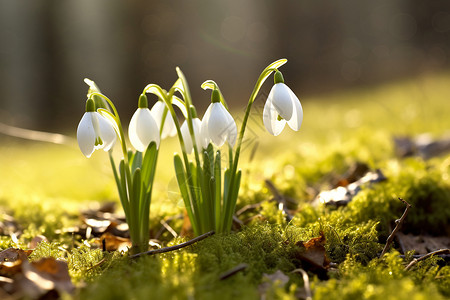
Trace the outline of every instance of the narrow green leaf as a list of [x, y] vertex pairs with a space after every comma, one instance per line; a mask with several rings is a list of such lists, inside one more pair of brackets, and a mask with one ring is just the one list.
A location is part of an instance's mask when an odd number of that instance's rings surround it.
[[111, 152], [109, 152], [110, 161], [117, 187], [119, 195], [119, 196], [126, 218], [129, 213], [128, 208], [128, 201], [126, 191], [126, 186], [122, 186], [121, 180], [118, 174], [113, 157], [112, 156]]
[[179, 188], [190, 220], [193, 227], [195, 233], [197, 234], [199, 233], [198, 222], [194, 213], [193, 208], [193, 203], [191, 203], [191, 198], [189, 194], [189, 190], [187, 186], [187, 180], [184, 167], [180, 157], [177, 153], [174, 157], [174, 161], [175, 171]]
[[220, 151], [217, 151], [215, 159], [214, 168], [215, 187], [214, 191], [215, 199], [214, 198], [215, 204], [215, 225], [216, 231], [220, 231], [222, 209], [221, 196], [222, 198], [221, 191], [221, 155]]
[[153, 179], [156, 167], [157, 157], [158, 151], [156, 147], [156, 143], [155, 142], [151, 142], [147, 148], [145, 152], [144, 157], [142, 161], [142, 181], [146, 186], [154, 184], [153, 183]]
[[129, 160], [131, 167], [131, 173], [132, 171], [133, 175], [137, 168], [141, 168], [142, 164], [142, 152], [136, 151], [131, 157], [130, 162]]
[[[276, 61], [267, 66], [261, 73], [261, 74], [254, 89], [255, 91], [259, 91], [259, 90], [264, 82], [271, 73], [286, 63], [288, 61], [285, 59], [280, 59]], [[254, 100], [256, 99], [252, 99], [252, 103]]]

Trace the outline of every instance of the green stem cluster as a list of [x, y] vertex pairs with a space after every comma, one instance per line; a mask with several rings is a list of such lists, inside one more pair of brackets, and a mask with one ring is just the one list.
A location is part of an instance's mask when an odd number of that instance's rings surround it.
[[[283, 65], [288, 60], [282, 59], [271, 64], [263, 70], [257, 81], [250, 97], [241, 127], [235, 153], [230, 146], [228, 152], [228, 163], [222, 175], [222, 155], [220, 150], [215, 150], [212, 144], [208, 145], [206, 149], [200, 149], [201, 145], [196, 145], [192, 111], [193, 104], [188, 85], [183, 73], [177, 68], [178, 79], [168, 93], [155, 84], [150, 84], [143, 91], [153, 93], [165, 102], [175, 122], [178, 137], [183, 155], [175, 154], [174, 159], [175, 170], [178, 184], [194, 233], [198, 235], [213, 230], [217, 232], [227, 232], [231, 230], [233, 217], [240, 186], [241, 172], [238, 168], [241, 147], [251, 108], [254, 101], [262, 85], [269, 75]], [[180, 127], [173, 105], [173, 99], [177, 99], [177, 107], [184, 107], [183, 112], [186, 118], [194, 150], [194, 161], [189, 160]], [[227, 108], [225, 100], [217, 85], [214, 81], [209, 80], [202, 84], [202, 88], [210, 89], [219, 93], [221, 103]], [[176, 91], [180, 93], [183, 99], [178, 99], [173, 95]]]
[[119, 195], [129, 228], [132, 245], [131, 253], [138, 253], [148, 250], [149, 236], [149, 217], [152, 191], [158, 153], [158, 150], [155, 142], [151, 142], [144, 153], [137, 151], [135, 152], [127, 150], [124, 133], [118, 113], [114, 105], [111, 100], [102, 94], [93, 92], [89, 97], [100, 97], [106, 101], [111, 108], [112, 112], [105, 108], [98, 109], [99, 113], [110, 120], [119, 136], [123, 156], [117, 168], [117, 166], [112, 155], [112, 151], [109, 152], [110, 161]]

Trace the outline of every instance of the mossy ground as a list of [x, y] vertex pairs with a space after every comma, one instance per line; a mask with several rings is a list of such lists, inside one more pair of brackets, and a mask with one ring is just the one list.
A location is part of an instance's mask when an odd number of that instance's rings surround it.
[[[266, 133], [261, 126], [262, 98], [255, 103], [242, 154], [244, 175], [237, 209], [249, 204], [262, 202], [261, 208], [246, 213], [245, 217], [260, 215], [241, 229], [228, 235], [215, 235], [185, 249], [131, 261], [118, 252], [107, 253], [67, 236], [55, 233], [59, 229], [79, 223], [79, 212], [97, 202], [118, 199], [106, 155], [97, 151], [90, 160], [84, 158], [74, 143], [68, 146], [40, 144], [3, 137], [0, 146], [0, 210], [14, 216], [23, 230], [17, 245], [8, 235], [0, 238], [0, 250], [11, 246], [26, 248], [31, 238], [38, 234], [44, 234], [51, 243], [42, 243], [32, 254], [31, 259], [47, 256], [57, 257], [68, 261], [70, 275], [78, 287], [76, 294], [63, 296], [68, 299], [207, 299], [259, 299], [259, 285], [266, 280], [264, 275], [280, 270], [289, 276], [289, 284], [270, 283], [271, 288], [265, 291], [266, 298], [294, 299], [303, 284], [300, 274], [290, 272], [297, 268], [304, 267], [296, 255], [295, 243], [325, 234], [327, 255], [338, 267], [327, 272], [328, 280], [309, 272], [315, 299], [444, 299], [450, 296], [450, 267], [439, 265], [437, 259], [424, 260], [407, 272], [404, 268], [411, 258], [401, 259], [395, 248], [382, 259], [378, 258], [395, 219], [400, 217], [405, 207], [397, 198], [404, 198], [413, 206], [403, 226], [402, 232], [449, 235], [450, 199], [450, 158], [448, 154], [427, 160], [417, 157], [403, 159], [395, 156], [393, 136], [429, 133], [438, 139], [450, 129], [450, 107], [448, 103], [450, 74], [422, 77], [392, 84], [321, 96], [303, 101], [304, 121], [300, 132], [285, 130], [281, 136], [275, 138]], [[337, 209], [311, 205], [315, 193], [331, 187], [331, 179], [342, 174], [357, 161], [383, 171], [388, 180], [362, 190], [349, 205]], [[174, 140], [162, 143], [151, 209], [151, 228], [159, 228], [161, 218], [177, 215], [183, 212], [171, 163], [173, 151], [179, 151]], [[294, 217], [289, 223], [274, 202], [267, 201], [273, 196], [263, 182], [269, 178], [282, 194], [296, 200]], [[219, 280], [220, 274], [246, 262], [246, 269], [225, 280]], [[181, 243], [182, 239], [172, 239], [167, 231], [161, 238], [166, 245]], [[170, 223], [179, 232], [182, 221]]]

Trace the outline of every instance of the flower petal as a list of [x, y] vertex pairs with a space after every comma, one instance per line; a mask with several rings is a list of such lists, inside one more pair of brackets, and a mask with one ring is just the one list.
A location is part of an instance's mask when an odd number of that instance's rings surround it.
[[185, 145], [186, 153], [188, 154], [192, 153], [193, 147], [192, 139], [190, 135], [188, 126], [187, 121], [188, 120], [185, 120], [180, 129], [183, 139]]
[[[223, 105], [222, 103], [218, 102], [216, 103], [212, 103], [212, 106], [207, 126], [208, 130], [209, 136], [213, 142], [215, 144], [219, 147], [222, 146], [227, 139], [229, 140], [236, 130], [236, 125], [232, 117]], [[234, 137], [235, 140], [236, 133]]]
[[227, 114], [227, 118], [228, 118], [227, 124], [229, 124], [227, 132], [227, 140], [230, 146], [233, 148], [236, 142], [237, 136], [237, 127], [235, 122], [231, 115], [226, 110]]
[[[190, 134], [188, 125], [187, 120], [185, 120], [180, 129], [183, 137], [183, 140], [185, 144], [186, 151], [188, 154], [192, 153], [193, 147], [192, 138]], [[192, 121], [193, 128], [196, 141], [197, 148], [202, 147], [203, 147], [203, 144], [201, 135], [201, 131], [202, 123], [199, 118], [193, 118]]]
[[200, 135], [201, 143], [202, 148], [206, 149], [211, 140], [209, 136], [208, 125], [209, 120], [211, 112], [212, 104], [212, 102], [208, 107], [202, 119], [201, 127], [200, 131]]
[[292, 92], [288, 86], [283, 83], [276, 83], [272, 88], [269, 94], [267, 101], [271, 101], [276, 110], [281, 117], [287, 120], [291, 119], [293, 111], [293, 103], [291, 99], [291, 94]]
[[[162, 140], [168, 136], [175, 136], [177, 132], [175, 124], [173, 119], [169, 111], [167, 111], [163, 127], [163, 130], [161, 136]], [[158, 128], [161, 128], [161, 124], [164, 111], [166, 104], [162, 101], [157, 101], [153, 107], [152, 106], [151, 112], [158, 126]]]
[[88, 158], [91, 156], [94, 151], [94, 146], [96, 137], [92, 122], [92, 116], [93, 112], [86, 112], [81, 119], [77, 129], [77, 138], [79, 147], [82, 153]]
[[287, 121], [288, 125], [294, 130], [297, 131], [300, 129], [303, 118], [303, 111], [302, 106], [299, 100], [295, 94], [290, 89], [291, 99], [292, 103], [293, 101], [294, 107], [293, 113], [291, 119]]
[[158, 149], [160, 142], [159, 129], [157, 124], [153, 117], [153, 115], [148, 108], [138, 108], [132, 117], [129, 127], [129, 138], [131, 143], [137, 150], [141, 152], [145, 152], [149, 144], [153, 141], [155, 141]]
[[285, 119], [278, 120], [278, 112], [274, 106], [270, 98], [269, 97], [265, 104], [263, 112], [263, 121], [266, 128], [269, 133], [275, 136], [279, 135], [285, 127], [286, 121]]
[[101, 115], [99, 113], [95, 112], [99, 122], [100, 136], [103, 142], [103, 143], [101, 147], [104, 151], [109, 151], [114, 145], [116, 141], [117, 137], [116, 133], [113, 126], [108, 119], [107, 119]]

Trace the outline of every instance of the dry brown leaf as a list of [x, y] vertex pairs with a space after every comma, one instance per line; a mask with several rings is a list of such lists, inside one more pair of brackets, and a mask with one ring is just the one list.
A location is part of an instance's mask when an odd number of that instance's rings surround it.
[[71, 281], [68, 271], [68, 266], [66, 262], [54, 259], [55, 258], [43, 258], [38, 261], [29, 263], [27, 262], [23, 264], [23, 273], [15, 277], [14, 285], [20, 294], [31, 299], [36, 299], [40, 298], [44, 295], [52, 295], [64, 293], [70, 293], [74, 291], [74, 286]]
[[311, 265], [313, 269], [317, 268], [320, 269], [324, 269], [328, 268], [330, 262], [326, 255], [326, 251], [324, 246], [326, 239], [322, 232], [319, 237], [313, 238], [306, 242], [301, 241], [296, 243], [296, 245], [303, 249], [298, 255], [298, 258], [307, 264]]
[[41, 235], [37, 235], [31, 240], [28, 246], [29, 246], [29, 249], [35, 249], [38, 245], [39, 243], [44, 242], [48, 242], [48, 240], [45, 236]]
[[116, 236], [110, 233], [105, 233], [100, 237], [99, 241], [100, 245], [103, 245], [101, 247], [105, 246], [105, 250], [108, 251], [127, 251], [128, 248], [131, 248], [131, 243], [130, 239]]
[[339, 186], [335, 189], [323, 191], [319, 193], [314, 201], [315, 205], [321, 203], [326, 205], [341, 206], [347, 205], [361, 190], [362, 186], [371, 185], [375, 183], [381, 182], [387, 179], [381, 171], [382, 170], [377, 170], [373, 172], [372, 171], [368, 172], [362, 177], [355, 182], [349, 183], [345, 186]]
[[415, 250], [415, 254], [425, 254], [441, 249], [450, 248], [450, 237], [444, 236], [440, 237], [436, 237], [423, 235], [418, 235], [418, 236], [410, 234], [406, 235], [400, 232], [397, 232], [396, 236], [401, 246], [403, 252], [405, 253], [412, 250]]
[[31, 254], [32, 250], [25, 250], [13, 248], [9, 248], [0, 252], [0, 263], [7, 262], [13, 262], [20, 259], [21, 260], [27, 260], [27, 257]]

